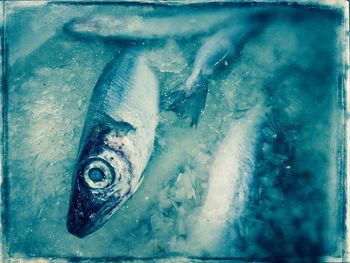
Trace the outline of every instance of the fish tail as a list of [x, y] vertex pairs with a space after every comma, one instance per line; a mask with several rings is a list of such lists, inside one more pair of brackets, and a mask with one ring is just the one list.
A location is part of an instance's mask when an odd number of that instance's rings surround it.
[[184, 118], [190, 118], [191, 122], [191, 126], [196, 126], [198, 123], [201, 114], [204, 110], [207, 96], [208, 89], [208, 85], [207, 81], [202, 78], [199, 78], [191, 89], [192, 92], [187, 92], [187, 90], [180, 87], [173, 90], [168, 94], [168, 110], [173, 111], [178, 114], [179, 117]]

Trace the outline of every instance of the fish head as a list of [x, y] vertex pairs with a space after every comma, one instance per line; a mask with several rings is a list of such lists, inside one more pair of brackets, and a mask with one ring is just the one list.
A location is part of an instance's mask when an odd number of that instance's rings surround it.
[[81, 238], [94, 232], [107, 222], [113, 214], [132, 193], [132, 176], [133, 168], [127, 154], [128, 136], [112, 129], [99, 129], [94, 131], [87, 141], [77, 164], [73, 179], [70, 202], [67, 219], [67, 228], [70, 233]]

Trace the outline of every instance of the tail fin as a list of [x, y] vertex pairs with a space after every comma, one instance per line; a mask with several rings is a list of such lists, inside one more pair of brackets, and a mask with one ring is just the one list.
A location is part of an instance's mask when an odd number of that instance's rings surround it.
[[168, 110], [176, 112], [181, 118], [185, 118], [189, 117], [191, 120], [191, 126], [197, 126], [200, 116], [204, 109], [206, 101], [208, 88], [207, 81], [199, 80], [196, 84], [191, 90], [194, 91], [189, 94], [183, 89], [178, 88], [173, 90], [167, 95], [168, 99]]

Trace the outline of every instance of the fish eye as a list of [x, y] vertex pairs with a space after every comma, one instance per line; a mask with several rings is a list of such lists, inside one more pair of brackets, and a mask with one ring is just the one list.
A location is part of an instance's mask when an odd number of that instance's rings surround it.
[[111, 166], [105, 161], [101, 159], [91, 159], [85, 166], [83, 172], [83, 177], [86, 184], [91, 188], [95, 189], [99, 189], [104, 188], [112, 184], [115, 178], [115, 173]]

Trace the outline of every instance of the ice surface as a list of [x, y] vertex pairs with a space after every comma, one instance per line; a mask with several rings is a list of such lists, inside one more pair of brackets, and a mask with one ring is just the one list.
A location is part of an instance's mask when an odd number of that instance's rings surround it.
[[[146, 6], [79, 6], [49, 5], [21, 8], [8, 2], [8, 40], [10, 65], [8, 79], [8, 123], [9, 205], [7, 213], [8, 248], [11, 255], [37, 257], [92, 257], [96, 258], [189, 256], [194, 257], [304, 257], [328, 255], [339, 256], [342, 226], [340, 206], [336, 205], [341, 194], [338, 190], [341, 179], [337, 173], [341, 164], [338, 154], [342, 128], [338, 77], [341, 72], [341, 55], [337, 28], [341, 22], [339, 14], [335, 11], [286, 7], [266, 7], [265, 11], [273, 16], [255, 38], [246, 42], [238, 57], [228, 62], [222, 74], [211, 76], [205, 109], [196, 128], [190, 127], [190, 121], [162, 108], [153, 155], [146, 169], [142, 185], [132, 198], [98, 231], [83, 239], [78, 239], [67, 232], [65, 224], [69, 198], [70, 184], [83, 123], [92, 90], [103, 68], [124, 45], [120, 43], [78, 39], [64, 34], [60, 27], [77, 15], [110, 14], [136, 15], [170, 10]], [[161, 90], [161, 106], [166, 104], [168, 92], [184, 82], [190, 74], [197, 51], [207, 38], [201, 35], [188, 39], [166, 39], [157, 41], [146, 47], [150, 65], [159, 78]], [[247, 13], [257, 11], [251, 7], [239, 7]]]

